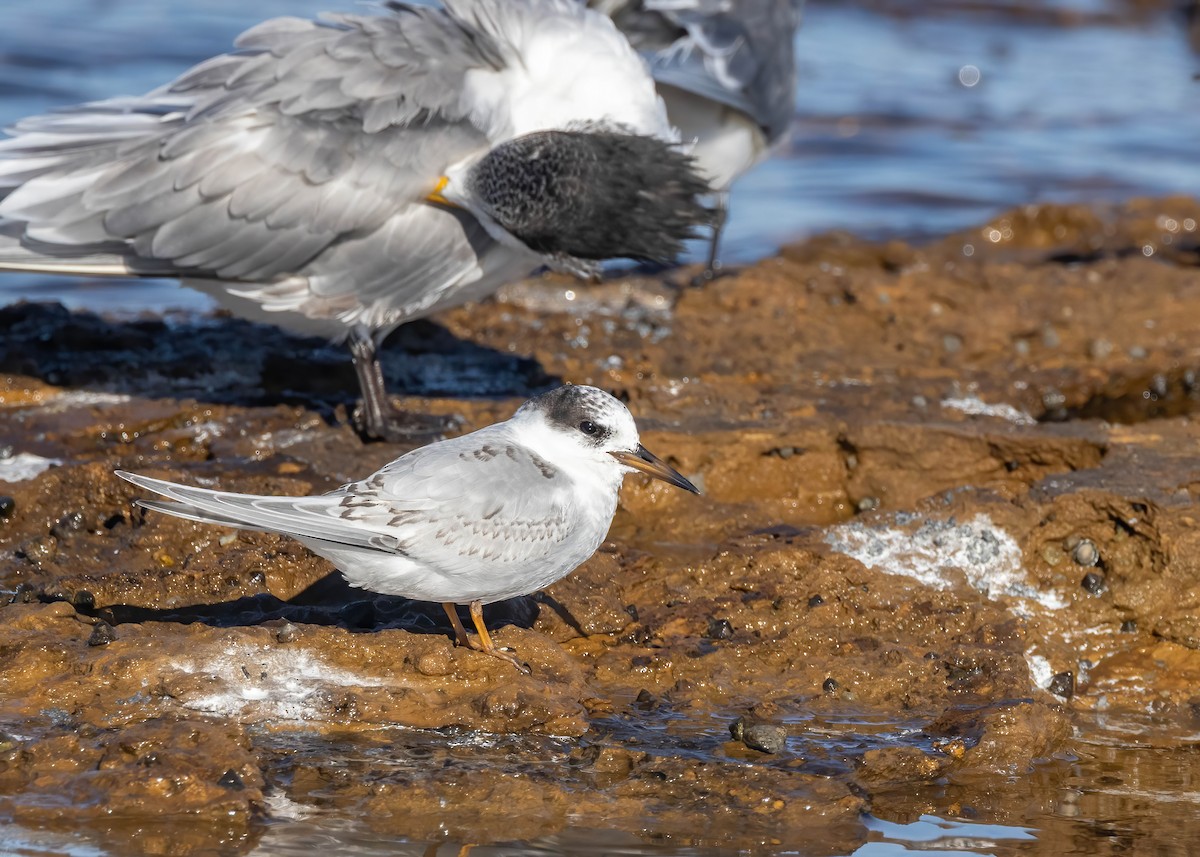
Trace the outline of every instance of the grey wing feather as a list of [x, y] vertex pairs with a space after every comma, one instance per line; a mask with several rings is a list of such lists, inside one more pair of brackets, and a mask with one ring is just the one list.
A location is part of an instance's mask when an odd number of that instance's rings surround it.
[[[338, 15], [316, 22], [292, 18], [273, 19], [250, 30], [238, 40], [238, 52], [212, 58], [147, 96], [94, 103], [18, 122], [0, 148], [0, 266], [70, 270], [70, 255], [88, 256], [88, 273], [143, 273], [262, 283], [304, 272], [321, 255], [348, 239], [361, 240], [402, 214], [410, 226], [417, 210], [433, 211], [421, 200], [443, 168], [487, 143], [457, 104], [463, 76], [473, 68], [502, 68], [509, 48], [485, 32], [439, 9], [392, 2], [391, 14], [379, 16]], [[446, 276], [459, 277], [472, 262], [466, 250], [474, 239], [461, 228], [440, 242], [421, 239], [418, 247], [437, 259], [419, 256], [400, 293], [416, 291], [418, 278], [450, 260], [456, 267]], [[457, 4], [486, 13], [494, 1]]]
[[785, 134], [794, 113], [795, 75], [794, 39], [804, 0], [610, 0], [591, 0], [591, 5], [609, 13], [634, 46], [646, 57], [656, 80], [727, 105], [746, 114], [762, 127], [770, 143]]
[[399, 554], [451, 574], [469, 571], [483, 558], [499, 565], [518, 565], [532, 557], [552, 554], [573, 535], [569, 512], [574, 497], [571, 479], [495, 427], [412, 451], [364, 480], [343, 486], [330, 494], [308, 497], [257, 496], [192, 487], [121, 471], [117, 476], [175, 502], [138, 501], [140, 505], [190, 520]]
[[[350, 498], [344, 515], [368, 529], [387, 529], [395, 534], [406, 557], [451, 575], [476, 571], [480, 560], [487, 559], [493, 568], [520, 567], [523, 563], [557, 555], [577, 534], [570, 516], [575, 486], [571, 479], [507, 436], [500, 425], [416, 450], [388, 465], [369, 478], [339, 490]], [[579, 557], [580, 563], [595, 546]]]
[[166, 497], [174, 502], [139, 500], [139, 505], [189, 520], [237, 528], [264, 531], [369, 549], [397, 552], [397, 542], [393, 536], [349, 523], [342, 515], [342, 498], [336, 495], [300, 497], [257, 496], [192, 487], [117, 470], [116, 475], [144, 489]]

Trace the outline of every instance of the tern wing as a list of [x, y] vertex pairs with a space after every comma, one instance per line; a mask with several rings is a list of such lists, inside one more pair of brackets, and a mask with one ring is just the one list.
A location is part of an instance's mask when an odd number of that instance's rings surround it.
[[[291, 18], [272, 19], [243, 34], [234, 53], [214, 57], [146, 96], [93, 103], [20, 121], [0, 144], [0, 267], [65, 273], [175, 275], [191, 278], [272, 285], [273, 291], [257, 298], [273, 309], [302, 309], [306, 301], [322, 302], [326, 314], [350, 313], [355, 302], [387, 293], [394, 304], [420, 298], [471, 273], [487, 240], [475, 219], [424, 202], [445, 167], [489, 145], [486, 131], [461, 96], [470, 74], [497, 74], [514, 61], [513, 47], [489, 29], [487, 13], [499, 0], [459, 1], [452, 11], [392, 2], [389, 15], [333, 15], [317, 22]], [[349, 243], [356, 247], [355, 264], [321, 265], [319, 260]]]
[[579, 501], [576, 481], [532, 450], [511, 438], [500, 424], [463, 437], [419, 449], [388, 465], [366, 481], [347, 487], [353, 500], [347, 514], [354, 521], [370, 528], [393, 527], [404, 554], [447, 575], [476, 572], [483, 561], [493, 568], [522, 567], [553, 557], [568, 564], [578, 553], [575, 566], [593, 552], [604, 532], [599, 532], [594, 544], [587, 545], [588, 538], [576, 515]]
[[193, 487], [122, 471], [115, 471], [118, 476], [141, 488], [161, 495], [174, 502], [139, 500], [138, 505], [185, 519], [235, 528], [265, 531], [365, 549], [396, 552], [397, 540], [387, 533], [347, 524], [339, 514], [342, 498], [338, 496], [292, 497], [251, 495]]
[[760, 125], [771, 142], [784, 134], [794, 113], [795, 78], [794, 38], [804, 0], [595, 0], [590, 0], [590, 5], [609, 14], [649, 62], [654, 79], [740, 110]]
[[575, 481], [529, 449], [510, 440], [498, 425], [466, 436], [424, 447], [396, 460], [368, 478], [320, 496], [300, 497], [260, 496], [198, 488], [121, 471], [116, 475], [138, 486], [174, 501], [139, 500], [141, 506], [198, 522], [279, 533], [299, 539], [397, 554], [447, 575], [476, 571], [482, 561], [496, 567], [521, 567], [557, 554], [565, 563], [578, 556], [576, 565], [592, 553], [604, 533], [581, 541], [572, 510], [576, 508]]

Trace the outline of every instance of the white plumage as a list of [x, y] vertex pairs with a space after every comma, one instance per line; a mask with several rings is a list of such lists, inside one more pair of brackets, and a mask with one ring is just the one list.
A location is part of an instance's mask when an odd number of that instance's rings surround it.
[[785, 138], [793, 116], [796, 88], [794, 41], [805, 0], [588, 0], [589, 6], [610, 16], [649, 62], [671, 120], [692, 150], [701, 172], [718, 194], [718, 216], [710, 246], [707, 273], [711, 276], [717, 261], [718, 243], [727, 212], [729, 188], [737, 178], [760, 162]]
[[336, 565], [350, 584], [376, 592], [444, 603], [457, 624], [453, 604], [470, 604], [486, 651], [492, 648], [482, 624], [482, 605], [536, 591], [569, 574], [597, 550], [611, 523], [623, 474], [638, 470], [695, 492], [688, 481], [643, 448], [632, 416], [621, 402], [596, 388], [568, 385], [530, 400], [509, 420], [410, 452], [366, 478], [321, 496], [295, 497], [254, 496], [192, 487], [120, 471], [116, 475], [172, 501], [139, 501], [144, 507], [195, 521], [287, 534]]

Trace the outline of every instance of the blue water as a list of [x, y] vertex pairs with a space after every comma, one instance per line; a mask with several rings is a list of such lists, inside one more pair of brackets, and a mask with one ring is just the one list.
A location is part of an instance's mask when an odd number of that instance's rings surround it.
[[[851, 2], [811, 2], [797, 44], [801, 77], [792, 139], [775, 158], [745, 178], [735, 189], [723, 257], [732, 262], [750, 262], [793, 240], [832, 228], [871, 236], [930, 237], [972, 225], [1010, 207], [1030, 202], [1116, 200], [1144, 194], [1200, 193], [1200, 82], [1200, 57], [1191, 51], [1181, 17], [1170, 11], [1134, 17], [1121, 4], [1100, 2], [1048, 3], [1029, 9], [1078, 12], [1077, 26], [1048, 24], [1044, 15], [1004, 15], [1010, 4], [975, 2], [939, 12], [938, 4], [891, 1], [887, 15]], [[331, 6], [331, 0], [203, 0], [46, 0], [25, 3], [0, 26], [0, 124], [65, 104], [114, 95], [144, 92], [230, 44], [239, 31], [277, 13], [308, 16]], [[21, 295], [61, 299], [70, 305], [129, 310], [208, 306], [207, 299], [170, 283], [85, 283], [8, 275], [0, 278], [0, 303]]]

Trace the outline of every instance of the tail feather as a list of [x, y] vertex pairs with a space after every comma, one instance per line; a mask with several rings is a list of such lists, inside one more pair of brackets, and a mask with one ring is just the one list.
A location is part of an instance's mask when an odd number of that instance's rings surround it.
[[290, 497], [251, 495], [197, 488], [117, 470], [115, 475], [137, 486], [164, 496], [175, 502], [138, 501], [139, 505], [189, 520], [244, 529], [272, 532], [304, 540], [314, 540], [385, 551], [394, 537], [364, 528], [339, 516], [341, 498], [336, 496]]
[[0, 271], [96, 277], [161, 277], [178, 276], [178, 269], [171, 262], [141, 259], [134, 256], [128, 248], [117, 242], [99, 242], [89, 245], [67, 247], [23, 238], [24, 223], [0, 220]]

